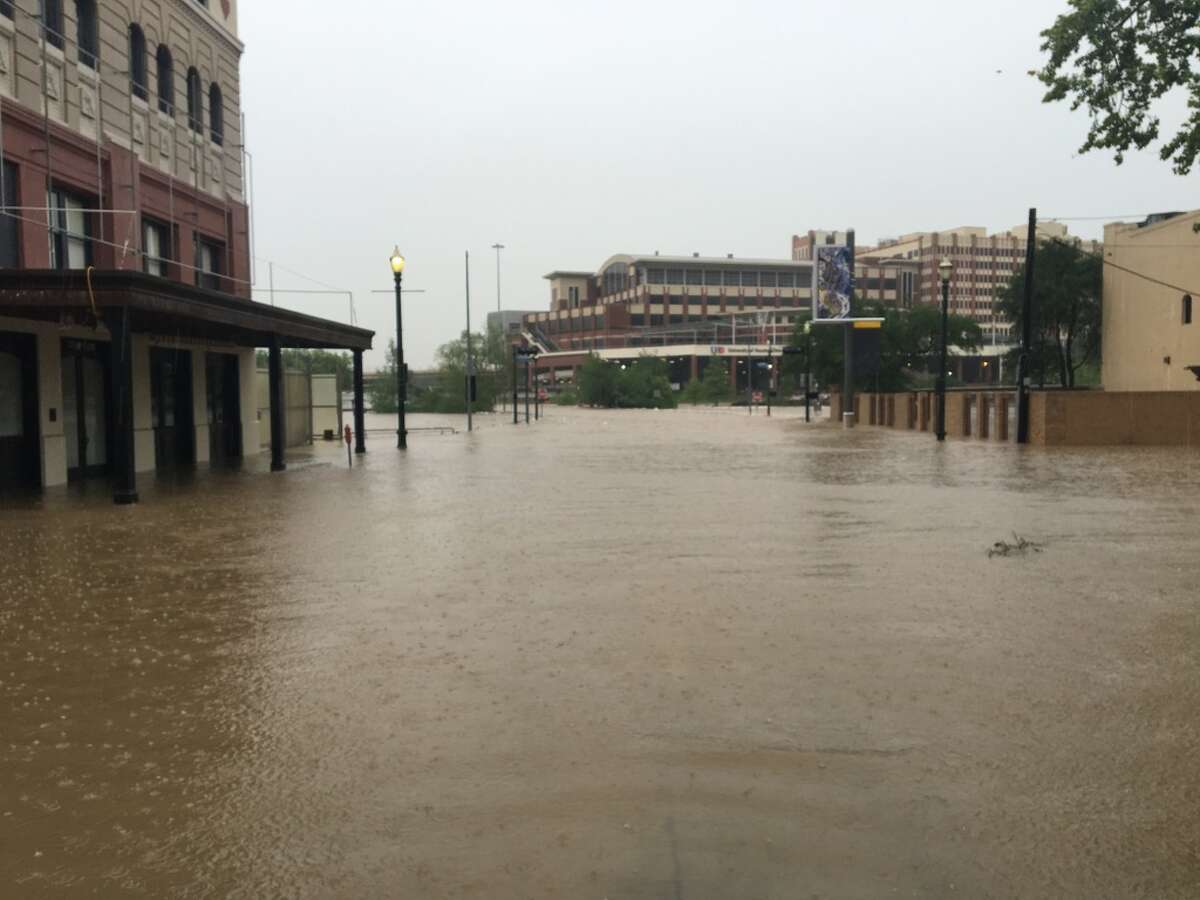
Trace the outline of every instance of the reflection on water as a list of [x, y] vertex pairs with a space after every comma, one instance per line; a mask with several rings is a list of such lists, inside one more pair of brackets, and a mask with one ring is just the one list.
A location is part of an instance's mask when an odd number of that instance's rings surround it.
[[[1200, 870], [1200, 738], [1196, 575], [1200, 478], [1194, 453], [1173, 450], [1029, 451], [862, 428], [855, 432], [721, 410], [593, 412], [549, 408], [547, 419], [526, 429], [486, 415], [473, 435], [415, 435], [405, 457], [379, 432], [351, 470], [340, 445], [318, 445], [287, 473], [219, 472], [142, 484], [139, 507], [114, 508], [103, 491], [53, 491], [0, 509], [0, 896], [621, 897], [995, 896], [1194, 897]], [[1042, 555], [989, 560], [986, 547], [1015, 532], [1046, 544]]]

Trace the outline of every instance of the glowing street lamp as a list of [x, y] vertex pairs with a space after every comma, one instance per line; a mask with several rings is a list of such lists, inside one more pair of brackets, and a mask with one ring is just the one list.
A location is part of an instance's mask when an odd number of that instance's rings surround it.
[[403, 348], [402, 311], [402, 279], [405, 266], [405, 260], [397, 245], [390, 258], [390, 265], [394, 275], [395, 290], [397, 375], [396, 373], [398, 414], [397, 445], [399, 449], [407, 449], [405, 414], [406, 386], [407, 376]]

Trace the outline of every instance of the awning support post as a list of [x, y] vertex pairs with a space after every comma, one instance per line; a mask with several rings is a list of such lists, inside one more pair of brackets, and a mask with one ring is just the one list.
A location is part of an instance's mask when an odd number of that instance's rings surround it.
[[285, 426], [284, 422], [285, 404], [282, 358], [279, 335], [272, 335], [269, 347], [269, 371], [271, 472], [278, 472], [286, 469], [285, 456]]

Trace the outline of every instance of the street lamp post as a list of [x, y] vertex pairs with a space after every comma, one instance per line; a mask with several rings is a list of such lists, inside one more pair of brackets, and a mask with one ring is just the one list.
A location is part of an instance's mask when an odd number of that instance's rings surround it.
[[397, 246], [389, 260], [394, 275], [396, 322], [397, 333], [396, 342], [397, 370], [397, 396], [398, 414], [397, 447], [401, 449], [407, 449], [407, 442], [405, 416], [405, 407], [407, 374], [404, 360], [402, 320], [402, 279], [405, 261]]
[[936, 382], [937, 402], [937, 425], [936, 436], [938, 441], [944, 441], [946, 436], [945, 403], [947, 364], [948, 318], [949, 288], [953, 266], [948, 257], [943, 257], [939, 267], [942, 292], [940, 358], [940, 363]]

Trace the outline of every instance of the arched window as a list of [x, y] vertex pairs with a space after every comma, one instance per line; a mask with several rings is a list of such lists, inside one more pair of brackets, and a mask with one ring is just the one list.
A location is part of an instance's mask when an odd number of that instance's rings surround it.
[[195, 132], [202, 132], [203, 128], [202, 99], [201, 78], [195, 67], [189, 67], [186, 78], [188, 126]]
[[174, 116], [174, 97], [173, 64], [171, 52], [165, 45], [159, 45], [156, 56], [158, 103], [160, 111]]
[[42, 20], [43, 32], [46, 42], [60, 49], [64, 48], [63, 21], [62, 0], [42, 0], [41, 4], [42, 10]]
[[1182, 298], [1182, 324], [1187, 325], [1192, 323], [1192, 296], [1186, 293]]
[[94, 69], [98, 68], [98, 56], [99, 48], [96, 0], [75, 0], [78, 54], [78, 58], [80, 63]]
[[132, 94], [142, 100], [147, 100], [146, 55], [145, 35], [143, 31], [137, 23], [129, 25], [129, 33], [130, 81]]
[[223, 129], [223, 101], [222, 92], [215, 82], [210, 85], [209, 96], [209, 113], [211, 140], [218, 145], [222, 145], [224, 136]]

